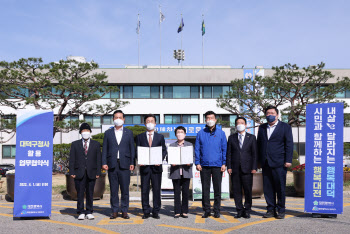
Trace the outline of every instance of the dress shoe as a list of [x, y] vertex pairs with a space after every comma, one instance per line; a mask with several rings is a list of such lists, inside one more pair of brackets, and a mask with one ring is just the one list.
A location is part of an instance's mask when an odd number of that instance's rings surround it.
[[243, 212], [237, 212], [237, 214], [233, 217], [236, 218], [237, 218], [237, 219], [242, 217], [243, 216]]
[[264, 214], [263, 218], [271, 218], [276, 216], [276, 214], [274, 210], [269, 210]]
[[214, 214], [214, 218], [220, 218], [220, 213], [219, 212], [215, 212]]
[[249, 219], [251, 218], [251, 216], [249, 212], [244, 212], [245, 213], [241, 216], [244, 218]]
[[110, 219], [116, 219], [118, 217], [118, 213], [117, 212], [113, 212], [110, 216]]
[[211, 214], [210, 212], [205, 212], [202, 217], [203, 218], [207, 218], [212, 215]]
[[174, 218], [179, 218], [180, 216], [180, 214], [176, 214], [175, 213]]
[[285, 217], [285, 213], [284, 212], [282, 213], [283, 212], [277, 214], [276, 219], [284, 219]]
[[84, 220], [85, 218], [85, 214], [81, 214], [78, 216], [78, 220]]
[[186, 214], [181, 214], [181, 217], [186, 218], [188, 218], [188, 215]]
[[122, 214], [122, 218], [126, 219], [130, 219], [130, 218], [127, 213], [128, 212], [123, 212]]
[[155, 219], [160, 219], [160, 215], [159, 217], [158, 213], [154, 213], [153, 215], [152, 213], [152, 217]]
[[144, 214], [142, 217], [142, 219], [148, 219], [150, 216], [150, 214]]

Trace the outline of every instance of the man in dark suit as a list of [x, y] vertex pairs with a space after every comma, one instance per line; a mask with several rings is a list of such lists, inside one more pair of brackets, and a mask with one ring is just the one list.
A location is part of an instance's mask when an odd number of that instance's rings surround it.
[[[152, 217], [159, 220], [159, 213], [161, 206], [161, 187], [162, 169], [162, 165], [140, 165], [141, 184], [142, 204], [143, 212], [144, 214], [142, 218], [146, 219], [150, 217], [150, 213], [152, 212]], [[162, 146], [162, 153], [163, 161], [167, 153], [167, 151], [165, 143], [164, 136], [155, 132], [154, 130], [156, 125], [156, 117], [151, 114], [144, 116], [144, 121], [147, 131], [144, 133], [139, 134], [136, 138], [136, 147], [140, 146], [145, 147], [153, 147]], [[149, 204], [149, 199], [150, 181], [152, 185], [153, 199], [153, 210]], [[141, 155], [137, 155], [137, 157], [141, 157]]]
[[[102, 157], [102, 168], [108, 171], [108, 176], [110, 185], [111, 195], [110, 200], [112, 212], [110, 219], [114, 219], [118, 217], [119, 210], [121, 210], [122, 214], [121, 217], [125, 219], [129, 219], [128, 211], [129, 205], [129, 194], [130, 176], [130, 172], [134, 170], [135, 150], [133, 134], [131, 130], [123, 127], [125, 119], [124, 114], [121, 110], [117, 110], [113, 113], [114, 127], [105, 131], [103, 144]], [[121, 193], [121, 207], [119, 208], [119, 199], [118, 192], [120, 187]]]
[[[247, 126], [245, 117], [238, 117], [235, 121], [236, 128], [237, 132], [229, 137], [228, 141], [227, 150], [227, 158], [226, 156], [228, 172], [231, 176], [232, 187], [237, 213], [236, 218], [250, 218], [250, 215], [252, 203], [252, 196], [253, 174], [256, 173], [257, 165], [257, 144], [255, 135], [245, 132], [246, 126]], [[245, 198], [245, 202], [243, 207], [242, 200], [242, 187], [243, 187]]]
[[[94, 219], [93, 212], [93, 195], [96, 178], [98, 178], [101, 174], [101, 150], [100, 143], [96, 141], [90, 139], [91, 135], [91, 130], [90, 126], [86, 123], [82, 123], [79, 132], [82, 136], [81, 140], [74, 141], [71, 145], [69, 163], [69, 172], [72, 178], [74, 178], [76, 190], [77, 190], [77, 206], [78, 220], [83, 220], [86, 218], [90, 220]], [[84, 195], [86, 192], [86, 210], [84, 214]]]
[[[263, 180], [264, 194], [267, 205], [267, 213], [262, 217], [266, 218], [275, 217], [278, 219], [284, 219], [285, 215], [285, 192], [287, 168], [292, 165], [293, 149], [293, 138], [291, 126], [283, 122], [278, 120], [279, 115], [278, 109], [273, 106], [268, 106], [265, 110], [265, 115], [268, 123], [263, 124], [259, 127], [257, 143], [258, 143], [258, 158], [263, 170]], [[277, 204], [276, 201], [276, 194], [277, 196]], [[278, 215], [276, 212], [277, 208]]]

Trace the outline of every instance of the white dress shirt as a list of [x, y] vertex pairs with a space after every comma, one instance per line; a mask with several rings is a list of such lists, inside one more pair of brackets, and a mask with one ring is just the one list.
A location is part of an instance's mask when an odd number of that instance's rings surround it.
[[[121, 128], [117, 130], [118, 129], [114, 128], [115, 130], [116, 139], [118, 144], [119, 145], [121, 141], [123, 133], [123, 125]], [[117, 159], [119, 159], [119, 149], [118, 152]]]
[[270, 138], [277, 125], [279, 121], [278, 119], [275, 124], [271, 126], [268, 124], [267, 129], [267, 134], [268, 140]]

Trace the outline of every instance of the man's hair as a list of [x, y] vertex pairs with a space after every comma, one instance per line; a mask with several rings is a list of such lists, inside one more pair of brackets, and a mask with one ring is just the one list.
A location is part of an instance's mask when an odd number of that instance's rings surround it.
[[186, 129], [182, 126], [178, 126], [174, 131], [176, 136], [177, 130], [183, 130], [186, 135]]
[[153, 117], [156, 123], [157, 119], [156, 121], [156, 116], [153, 114], [148, 114], [144, 116], [144, 123], [146, 123], [146, 119], [150, 117]]
[[274, 106], [271, 105], [266, 107], [264, 112], [266, 116], [266, 112], [271, 109], [274, 109], [276, 112], [278, 116], [279, 112], [278, 109]]
[[247, 123], [246, 118], [245, 118], [241, 116], [239, 118], [238, 116], [235, 120], [235, 125], [237, 125], [237, 121], [240, 119], [244, 120], [245, 124]]
[[216, 113], [212, 111], [208, 111], [204, 114], [205, 118], [209, 115], [214, 115], [216, 119]]
[[115, 111], [114, 111], [113, 115], [113, 119], [116, 113], [121, 113], [123, 116], [124, 119], [124, 114], [121, 110], [117, 110]]

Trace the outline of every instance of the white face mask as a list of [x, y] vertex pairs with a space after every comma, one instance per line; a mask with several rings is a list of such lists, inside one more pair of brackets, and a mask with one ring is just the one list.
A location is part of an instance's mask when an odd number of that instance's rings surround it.
[[115, 126], [122, 126], [124, 123], [125, 122], [121, 119], [115, 119], [114, 122]]
[[206, 122], [207, 126], [212, 127], [214, 126], [216, 122], [214, 120], [210, 120]]
[[90, 138], [91, 134], [90, 132], [82, 132], [81, 134], [83, 139], [88, 140]]
[[237, 131], [240, 132], [244, 131], [246, 127], [244, 126], [246, 125], [240, 124], [236, 126]]
[[147, 123], [146, 126], [147, 130], [151, 131], [154, 130], [155, 126], [155, 124], [151, 123]]
[[178, 133], [176, 136], [178, 140], [182, 141], [183, 140], [184, 140], [186, 135], [183, 133]]

